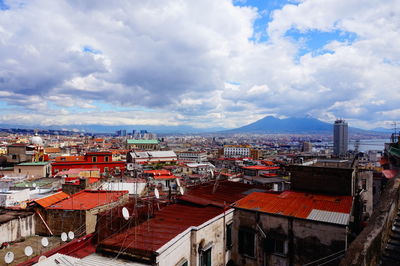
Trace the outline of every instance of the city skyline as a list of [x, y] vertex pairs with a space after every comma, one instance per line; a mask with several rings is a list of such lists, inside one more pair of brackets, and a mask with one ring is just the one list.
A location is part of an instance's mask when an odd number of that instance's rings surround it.
[[400, 120], [400, 111], [397, 106], [400, 76], [399, 48], [395, 45], [400, 39], [398, 16], [400, 12], [398, 1], [291, 1], [176, 1], [135, 3], [130, 1], [60, 1], [0, 1], [0, 111], [0, 124], [45, 125], [95, 124], [110, 125], [154, 125], [234, 128], [248, 124], [270, 114], [278, 117], [311, 116], [331, 124], [337, 118], [344, 118], [352, 126], [367, 129], [390, 126], [391, 121]]

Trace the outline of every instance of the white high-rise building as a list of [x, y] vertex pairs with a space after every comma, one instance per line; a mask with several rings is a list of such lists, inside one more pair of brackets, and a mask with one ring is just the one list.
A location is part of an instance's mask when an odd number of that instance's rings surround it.
[[333, 144], [334, 151], [334, 155], [339, 156], [345, 155], [348, 150], [348, 124], [343, 120], [339, 119], [334, 122], [334, 127], [333, 131], [334, 137], [334, 146]]

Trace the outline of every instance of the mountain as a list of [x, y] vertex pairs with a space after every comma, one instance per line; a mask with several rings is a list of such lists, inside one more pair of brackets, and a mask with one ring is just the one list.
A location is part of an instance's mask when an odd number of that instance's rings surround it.
[[[333, 126], [331, 123], [327, 123], [314, 118], [308, 117], [299, 118], [299, 117], [281, 119], [271, 116], [267, 116], [259, 120], [250, 124], [234, 129], [224, 131], [223, 133], [261, 133], [278, 134], [282, 133], [299, 134], [323, 134], [327, 133], [332, 134]], [[349, 127], [349, 132], [354, 134], [359, 133], [371, 133], [371, 131], [355, 128]]]

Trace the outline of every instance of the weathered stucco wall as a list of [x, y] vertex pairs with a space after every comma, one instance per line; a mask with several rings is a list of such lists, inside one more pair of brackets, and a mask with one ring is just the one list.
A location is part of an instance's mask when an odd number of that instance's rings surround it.
[[383, 250], [384, 246], [387, 242], [393, 221], [398, 212], [400, 196], [400, 180], [399, 177], [392, 179], [387, 183], [386, 187], [381, 196], [380, 202], [370, 219], [368, 225], [351, 244], [340, 264], [341, 266], [360, 265], [365, 265], [372, 266], [377, 265]]
[[33, 217], [34, 216], [32, 213], [31, 215], [24, 217], [13, 219], [7, 222], [0, 225], [0, 244], [4, 242], [10, 242], [20, 240], [21, 238], [30, 236], [35, 235], [35, 221]]

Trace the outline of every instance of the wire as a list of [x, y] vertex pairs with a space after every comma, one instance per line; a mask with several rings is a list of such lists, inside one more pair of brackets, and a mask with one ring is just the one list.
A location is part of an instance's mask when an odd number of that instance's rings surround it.
[[320, 261], [336, 255], [345, 251], [346, 251], [345, 249], [340, 251], [327, 256], [316, 260], [303, 265], [303, 266], [307, 266], [318, 262]]
[[340, 258], [344, 256], [344, 254], [343, 254], [341, 255], [340, 255], [332, 259], [321, 264], [318, 264], [318, 266], [321, 266], [331, 262]]

